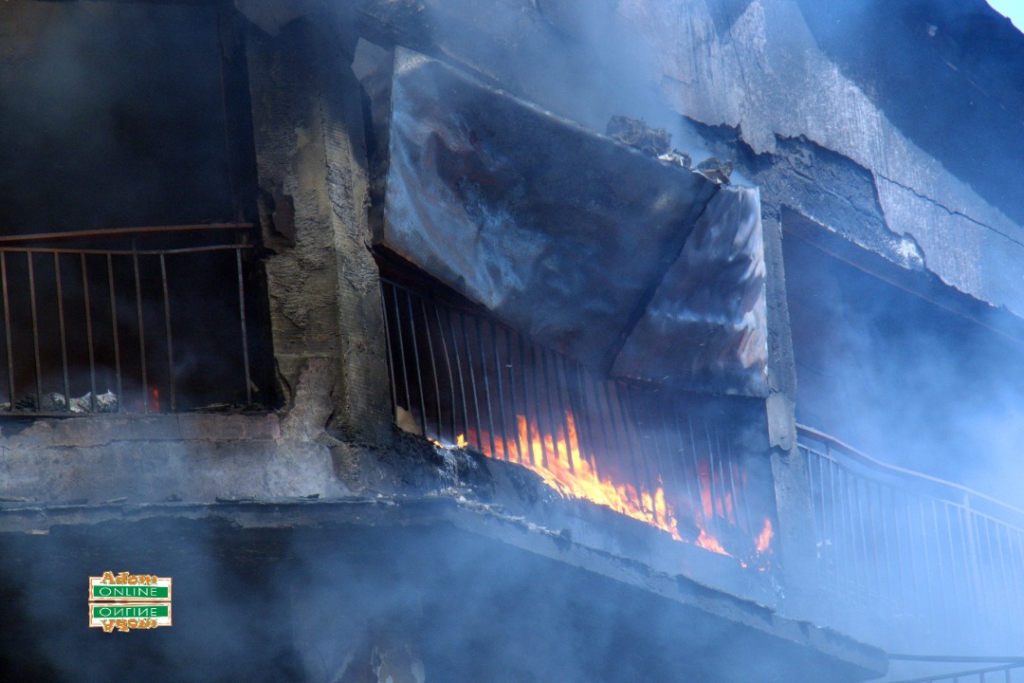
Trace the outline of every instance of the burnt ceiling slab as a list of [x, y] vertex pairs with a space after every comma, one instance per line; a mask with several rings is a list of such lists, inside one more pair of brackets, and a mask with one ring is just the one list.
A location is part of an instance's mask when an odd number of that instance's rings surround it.
[[697, 217], [719, 187], [702, 175], [657, 160], [476, 81], [438, 61], [399, 48], [395, 55], [387, 129], [378, 133], [389, 139], [384, 218], [380, 243], [539, 342], [594, 367], [605, 367], [666, 270], [678, 257]]
[[678, 385], [689, 390], [752, 396], [767, 396], [767, 337], [764, 256], [759, 193], [757, 189], [727, 187], [713, 196], [693, 229], [680, 256], [670, 268], [616, 358], [611, 374], [653, 382]]

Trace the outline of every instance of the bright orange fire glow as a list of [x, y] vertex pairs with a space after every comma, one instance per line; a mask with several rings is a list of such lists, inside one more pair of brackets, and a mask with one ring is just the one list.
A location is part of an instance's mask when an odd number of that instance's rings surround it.
[[653, 494], [645, 492], [638, 495], [636, 488], [628, 484], [615, 484], [609, 477], [602, 478], [597, 474], [591, 461], [581, 456], [574, 417], [566, 411], [567, 440], [564, 428], [559, 428], [556, 436], [546, 434], [542, 436], [535, 425], [529, 425], [525, 416], [517, 415], [518, 443], [507, 444], [495, 441], [496, 457], [503, 457], [524, 466], [538, 474], [550, 487], [569, 497], [586, 499], [669, 532], [676, 540], [682, 540], [677, 527], [677, 521], [666, 503], [663, 488], [659, 486]]
[[[668, 533], [677, 541], [692, 542], [699, 547], [718, 554], [734, 557], [705, 527], [701, 520], [718, 517], [736, 526], [733, 498], [730, 492], [713, 498], [711, 491], [711, 475], [706, 462], [698, 466], [699, 485], [703, 518], [697, 515], [689, 522], [700, 531], [696, 540], [684, 539], [680, 533], [677, 513], [668, 502], [660, 476], [654, 492], [638, 491], [635, 485], [616, 483], [611, 477], [598, 475], [593, 459], [581, 454], [575, 419], [571, 412], [566, 411], [564, 425], [557, 427], [554, 434], [544, 433], [524, 415], [517, 415], [516, 437], [505, 440], [486, 433], [469, 430], [470, 441], [478, 442], [485, 455], [514, 462], [533, 471], [551, 488], [568, 497], [585, 499], [651, 525]], [[765, 518], [763, 529], [754, 541], [757, 555], [762, 556], [768, 553], [773, 532], [770, 520]], [[461, 433], [457, 439], [457, 447], [465, 447], [468, 442]], [[741, 566], [747, 567], [747, 563], [740, 559]]]
[[702, 528], [696, 543], [700, 547], [715, 553], [732, 556], [724, 548], [721, 544], [715, 537], [710, 535]]
[[764, 553], [769, 549], [771, 540], [773, 537], [773, 529], [770, 519], [765, 519], [763, 529], [756, 540], [756, 549], [758, 553]]

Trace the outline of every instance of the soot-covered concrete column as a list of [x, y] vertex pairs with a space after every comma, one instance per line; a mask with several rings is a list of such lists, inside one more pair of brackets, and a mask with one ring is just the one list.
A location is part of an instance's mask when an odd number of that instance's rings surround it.
[[782, 247], [783, 238], [780, 213], [777, 205], [767, 204], [762, 206], [762, 219], [766, 273], [766, 297], [768, 340], [768, 395], [766, 405], [771, 461], [779, 525], [776, 546], [786, 590], [786, 598], [783, 604], [787, 614], [799, 617], [811, 616], [817, 590], [815, 564], [814, 530], [806, 464], [797, 446], [795, 413], [796, 397], [796, 374], [786, 291]]
[[275, 252], [266, 262], [274, 348], [281, 388], [289, 400], [302, 372], [331, 372], [333, 413], [329, 426], [351, 439], [380, 443], [389, 439], [391, 418], [385, 351], [385, 340], [377, 268], [368, 249], [366, 156], [360, 86], [350, 67], [357, 39], [344, 18], [335, 14], [294, 19], [271, 36], [254, 26], [248, 40], [248, 59], [260, 198], [260, 212], [265, 245]]

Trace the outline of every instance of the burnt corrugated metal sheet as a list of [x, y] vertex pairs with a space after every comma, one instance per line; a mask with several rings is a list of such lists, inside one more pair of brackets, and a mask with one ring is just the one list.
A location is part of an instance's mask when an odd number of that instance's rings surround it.
[[615, 361], [612, 374], [654, 382], [675, 384], [686, 388], [712, 392], [767, 396], [767, 345], [764, 259], [759, 194], [756, 189], [724, 188], [712, 198], [691, 233], [678, 260], [671, 266]]

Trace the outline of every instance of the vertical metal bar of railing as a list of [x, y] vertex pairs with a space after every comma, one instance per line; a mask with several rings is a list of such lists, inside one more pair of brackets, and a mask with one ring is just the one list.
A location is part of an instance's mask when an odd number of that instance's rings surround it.
[[964, 586], [964, 597], [965, 613], [973, 625], [978, 622], [978, 611], [981, 607], [981, 602], [976, 583], [972, 579], [973, 575], [972, 566], [971, 549], [969, 545], [969, 533], [970, 515], [965, 496], [963, 503], [956, 505], [958, 523], [960, 534], [960, 549], [963, 566]]
[[55, 251], [52, 253], [54, 265], [57, 302], [59, 342], [61, 359], [63, 395], [63, 411], [71, 411], [71, 395], [68, 365], [68, 356], [64, 306], [63, 286], [61, 272], [59, 253]]
[[507, 330], [500, 330], [493, 328], [490, 336], [492, 356], [494, 361], [495, 381], [498, 394], [498, 406], [499, 424], [501, 432], [502, 454], [504, 460], [511, 460], [511, 450], [509, 446], [509, 434], [506, 416], [506, 408], [505, 393], [502, 378], [502, 368], [504, 364], [502, 361], [499, 344], [499, 337], [507, 337]]
[[424, 324], [424, 333], [426, 337], [429, 354], [433, 385], [437, 419], [436, 426], [432, 431], [436, 440], [444, 442], [443, 427], [443, 420], [441, 411], [442, 407], [442, 403], [440, 395], [440, 379], [438, 373], [430, 322], [428, 317], [426, 303], [421, 297], [419, 302]]
[[[532, 368], [530, 357], [527, 353], [527, 343], [521, 334], [514, 333], [517, 343], [517, 349], [520, 361], [520, 372], [523, 388], [523, 425], [519, 431], [524, 432], [522, 436], [525, 440], [525, 446], [529, 456], [529, 463], [535, 466], [546, 466], [546, 458], [542, 444], [536, 448], [534, 444], [534, 434], [539, 425], [539, 411], [538, 407], [536, 383]], [[517, 428], [519, 426], [517, 417]]]
[[[660, 427], [659, 431], [664, 449], [664, 461], [668, 465], [663, 471], [666, 500], [679, 498], [685, 490], [685, 503], [692, 506], [689, 482], [685, 476], [680, 474], [683, 463], [682, 456], [683, 443], [680, 435], [678, 422], [670, 411], [667, 400], [654, 400], [654, 410]], [[681, 516], [683, 510], [677, 510], [677, 517]]]
[[644, 457], [646, 453], [643, 447], [643, 431], [640, 427], [640, 418], [636, 411], [636, 392], [628, 387], [622, 386], [620, 392], [620, 402], [623, 412], [625, 437], [630, 446], [636, 465], [639, 509], [647, 511], [647, 500], [640, 489], [646, 485], [647, 494], [653, 506], [655, 487], [650, 470], [648, 457]]
[[[1004, 531], [1007, 531], [1006, 526], [998, 521], [994, 520], [1001, 578], [1001, 582], [1003, 589], [999, 604], [1005, 620], [1009, 623], [1020, 623], [1021, 617], [1020, 613], [1014, 614], [1012, 597], [1016, 594], [1015, 583], [1011, 581], [1012, 564], [1007, 561], [1007, 550], [1004, 546], [1003, 539]], [[1010, 539], [1007, 538], [1007, 545]]]
[[399, 400], [396, 382], [397, 372], [395, 365], [394, 353], [391, 351], [393, 348], [391, 322], [391, 317], [388, 307], [389, 294], [393, 289], [393, 285], [386, 281], [382, 280], [381, 285], [382, 291], [381, 304], [385, 336], [385, 343], [389, 352], [385, 354], [389, 373], [389, 381], [391, 390], [392, 408], [397, 419], [398, 400]]
[[140, 275], [139, 256], [133, 239], [131, 253], [135, 287], [136, 312], [138, 329], [142, 391], [142, 413], [149, 413], [150, 403], [147, 366], [143, 299]]
[[515, 444], [517, 462], [524, 463], [524, 450], [528, 445], [522, 443], [519, 427], [519, 417], [520, 413], [519, 404], [517, 399], [516, 380], [519, 363], [515, 360], [513, 339], [514, 333], [507, 331], [504, 336], [506, 349], [506, 361], [505, 368], [508, 372], [508, 383], [513, 422], [513, 440]]
[[446, 373], [450, 394], [450, 399], [449, 408], [451, 415], [451, 428], [450, 439], [453, 444], [457, 439], [457, 412], [455, 381], [450, 354], [438, 305], [433, 305], [434, 318], [436, 323], [436, 327], [440, 340], [442, 353], [445, 364]]
[[[938, 571], [937, 575], [932, 577], [931, 588], [931, 594], [934, 598], [938, 598], [936, 604], [940, 605], [943, 613], [941, 623], [950, 623], [951, 612], [948, 600], [940, 598], [939, 593], [942, 586], [948, 585], [949, 578], [942, 552], [941, 542], [942, 536], [939, 526], [936, 500], [933, 497], [930, 501], [930, 512], [931, 530], [934, 539], [935, 555]], [[938, 584], [934, 583], [937, 577]]]
[[395, 316], [395, 334], [398, 340], [398, 353], [402, 371], [401, 373], [404, 390], [403, 398], [405, 406], [400, 406], [409, 412], [410, 416], [414, 416], [414, 410], [411, 404], [412, 396], [409, 385], [409, 376], [406, 358], [406, 352], [398, 299], [398, 287], [391, 287], [393, 308]]
[[570, 405], [565, 394], [562, 389], [562, 383], [559, 372], [556, 353], [547, 351], [546, 365], [550, 365], [550, 373], [551, 381], [554, 386], [554, 391], [560, 425], [564, 433], [564, 444], [569, 472], [575, 474], [576, 466], [574, 462], [573, 443], [570, 437], [570, 426], [568, 409]]
[[246, 404], [252, 404], [252, 391], [253, 383], [251, 377], [251, 366], [250, 362], [246, 310], [246, 299], [241, 254], [241, 248], [236, 246], [235, 250], [239, 305], [240, 328], [242, 345], [242, 354], [245, 386]]
[[91, 304], [89, 281], [86, 254], [80, 253], [80, 267], [82, 275], [83, 305], [85, 313], [86, 335], [89, 362], [90, 382], [90, 412], [96, 413], [97, 407], [96, 363]]
[[465, 381], [457, 337], [455, 333], [453, 318], [455, 314], [449, 309], [445, 309], [445, 316], [449, 333], [452, 340], [452, 352], [455, 358], [455, 364], [458, 376], [459, 392], [461, 400], [460, 405], [462, 409], [464, 437], [468, 442], [469, 421], [467, 397], [465, 386]]
[[545, 467], [551, 469], [556, 467], [560, 457], [559, 454], [555, 413], [557, 406], [553, 406], [552, 392], [545, 362], [544, 350], [535, 345], [533, 349], [532, 358], [534, 364], [536, 381], [534, 386], [539, 389], [538, 396], [538, 418], [541, 416], [541, 404], [543, 404], [547, 420], [546, 427], [541, 425], [538, 419], [538, 427], [539, 432], [550, 437], [543, 439], [542, 450], [546, 453]]
[[604, 382], [609, 397], [612, 420], [610, 427], [620, 435], [617, 439], [623, 446], [617, 453], [618, 458], [627, 460], [631, 472], [629, 480], [633, 489], [633, 502], [637, 508], [643, 509], [644, 505], [642, 494], [643, 480], [641, 476], [641, 471], [634, 441], [630, 436], [625, 412], [618, 382]]
[[11, 320], [6, 252], [0, 252], [0, 279], [2, 279], [2, 289], [4, 310], [5, 344], [7, 367], [7, 377], [8, 399], [9, 406], [13, 411], [15, 404], [15, 383]]
[[658, 503], [658, 492], [661, 491], [662, 498], [668, 497], [669, 487], [666, 480], [670, 481], [666, 464], [667, 458], [663, 456], [663, 450], [662, 440], [665, 435], [664, 423], [657, 419], [658, 413], [657, 409], [658, 397], [651, 392], [643, 392], [637, 391], [634, 395], [634, 411], [639, 415], [643, 416], [642, 424], [639, 425], [643, 440], [642, 446], [646, 447], [646, 453], [650, 456], [644, 461], [653, 460], [652, 468], [655, 476], [651, 477], [653, 510], [656, 517], [660, 513]]
[[497, 440], [495, 432], [495, 424], [491, 397], [489, 364], [486, 355], [485, 345], [483, 339], [482, 323], [480, 318], [474, 316], [474, 329], [480, 361], [480, 371], [483, 377], [484, 393], [490, 449], [489, 453], [490, 457], [497, 457]]
[[[526, 422], [531, 444], [537, 443], [533, 450], [541, 452], [541, 467], [548, 468], [548, 451], [545, 446], [543, 434], [543, 426], [541, 422], [541, 379], [537, 367], [537, 356], [536, 349], [530, 345], [520, 335], [519, 340], [519, 347], [525, 357], [530, 372], [526, 373], [532, 386], [534, 397], [532, 404], [534, 411], [534, 419], [530, 420], [527, 415]], [[534, 464], [538, 464], [536, 460], [536, 452]]]
[[955, 546], [953, 537], [952, 522], [949, 510], [950, 506], [948, 502], [943, 501], [942, 504], [945, 533], [945, 537], [948, 544], [950, 563], [949, 561], [952, 590], [948, 591], [949, 598], [954, 610], [958, 613], [962, 613], [959, 597], [959, 591], [960, 581], [955, 552]]
[[[565, 386], [565, 408], [574, 419], [572, 432], [575, 436], [576, 444], [578, 450], [577, 455], [581, 466], [585, 466], [584, 462], [592, 464], [593, 460], [592, 450], [593, 446], [593, 440], [588, 438], [589, 420], [586, 411], [581, 402], [582, 397], [578, 389], [578, 377], [572, 371], [573, 369], [560, 354], [554, 357], [556, 381]], [[571, 449], [573, 444], [571, 438], [567, 435]], [[591, 472], [596, 472], [595, 468], [591, 467]]]
[[[1024, 585], [1024, 532], [1018, 529], [1014, 529], [1013, 534], [1015, 541], [1012, 545], [1012, 565], [1014, 569], [1014, 586]], [[1015, 591], [1014, 599], [1019, 617], [1015, 637], [1019, 641], [1024, 639], [1024, 595], [1024, 591]]]
[[463, 347], [465, 351], [466, 363], [468, 370], [470, 390], [472, 397], [472, 403], [475, 429], [474, 430], [477, 450], [482, 453], [486, 453], [481, 434], [482, 417], [480, 410], [480, 402], [478, 393], [474, 358], [468, 330], [467, 316], [459, 314], [458, 318], [462, 335]]
[[[1017, 592], [1015, 588], [1019, 584], [1014, 575], [1016, 570], [1014, 562], [1006, 558], [1012, 557], [1012, 541], [1010, 529], [1004, 524], [1000, 522], [997, 527], [997, 540], [999, 547], [1000, 564], [1003, 571], [1003, 580], [1004, 590], [1001, 605], [1006, 621], [1013, 624], [1020, 624], [1022, 616], [1017, 607]], [[1006, 635], [1013, 636], [1018, 629], [1011, 629]], [[1003, 540], [1004, 535], [1006, 540], [1004, 545]]]
[[37, 301], [33, 253], [30, 251], [26, 252], [30, 299], [32, 330], [34, 366], [35, 371], [36, 397], [35, 405], [38, 412], [43, 410], [42, 372], [41, 367], [39, 336]]
[[575, 364], [566, 363], [567, 367], [574, 376], [579, 394], [579, 404], [583, 419], [581, 437], [589, 445], [584, 454], [588, 460], [595, 474], [599, 478], [606, 477], [608, 473], [607, 469], [609, 444], [605, 435], [605, 426], [600, 418], [595, 379], [588, 370]]
[[829, 562], [828, 570], [832, 594], [840, 594], [841, 583], [840, 572], [839, 548], [837, 544], [838, 536], [838, 529], [835, 504], [834, 498], [827, 497], [827, 491], [833, 490], [834, 486], [832, 461], [823, 455], [819, 455], [818, 459], [821, 482], [821, 488], [820, 492], [823, 521], [823, 526], [827, 531], [823, 542], [827, 548], [826, 556]]
[[851, 566], [848, 556], [848, 547], [845, 541], [845, 526], [842, 513], [843, 501], [838, 494], [837, 467], [831, 457], [830, 448], [826, 446], [826, 460], [828, 464], [829, 508], [832, 524], [831, 546], [834, 558], [835, 578], [835, 593], [846, 599], [846, 576]]
[[[411, 293], [406, 289], [404, 292], [411, 340], [412, 358], [415, 371], [416, 384], [419, 396], [420, 424], [424, 435], [428, 434], [428, 420], [423, 379], [422, 366], [416, 330], [416, 324]], [[410, 411], [415, 417], [415, 410], [410, 404]], [[410, 397], [410, 403], [414, 399]]]
[[[685, 418], [686, 426], [686, 431], [689, 437], [689, 444], [690, 462], [693, 468], [693, 480], [696, 491], [696, 499], [691, 501], [700, 518], [700, 524], [703, 529], [710, 531], [710, 519], [708, 508], [711, 507], [713, 514], [713, 507], [704, 505], [705, 488], [700, 465], [700, 452], [697, 447], [695, 431], [691, 418]], [[679, 419], [678, 412], [676, 411], [677, 419]]]
[[724, 453], [723, 440], [721, 430], [718, 425], [714, 425], [712, 431], [714, 434], [714, 447], [718, 455], [717, 462], [717, 478], [722, 504], [722, 517], [729, 526], [735, 524], [735, 500], [731, 497], [726, 476], [726, 457]]
[[904, 544], [901, 539], [899, 514], [896, 504], [895, 492], [892, 487], [886, 485], [885, 489], [888, 493], [889, 503], [888, 507], [892, 517], [892, 534], [896, 563], [896, 573], [897, 579], [895, 595], [896, 599], [894, 603], [901, 612], [912, 611], [913, 609], [907, 602], [906, 597], [908, 593], [908, 585], [913, 586], [913, 579], [908, 583], [906, 575]]
[[165, 341], [167, 349], [168, 377], [171, 412], [175, 412], [177, 408], [174, 352], [170, 306], [170, 302], [165, 255], [162, 252], [159, 256], [165, 325]]
[[109, 252], [106, 257], [109, 298], [111, 314], [112, 338], [115, 366], [115, 377], [117, 389], [117, 412], [125, 412], [125, 404], [123, 390], [121, 358], [120, 350], [118, 317], [112, 256]]
[[715, 455], [713, 451], [710, 431], [710, 427], [705, 423], [703, 426], [706, 448], [705, 452], [706, 456], [706, 460], [704, 469], [707, 473], [707, 484], [708, 496], [710, 503], [709, 507], [710, 511], [708, 520], [709, 526], [709, 530], [713, 535], [718, 536], [717, 511], [719, 507], [718, 497], [715, 490], [715, 478], [714, 473], [716, 464]]

